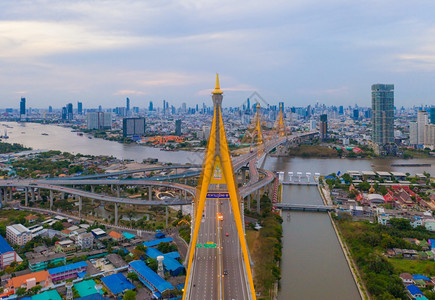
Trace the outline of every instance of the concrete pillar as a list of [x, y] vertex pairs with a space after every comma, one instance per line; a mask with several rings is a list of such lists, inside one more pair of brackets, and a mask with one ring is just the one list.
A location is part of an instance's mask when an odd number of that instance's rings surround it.
[[113, 194], [113, 184], [111, 184], [111, 191]]
[[0, 204], [2, 204], [3, 198], [3, 190], [4, 189], [0, 188]]
[[95, 191], [95, 186], [93, 185], [91, 185], [91, 192], [94, 193]]
[[117, 185], [117, 196], [119, 199], [120, 195], [120, 185]]
[[25, 206], [28, 206], [28, 188], [25, 188]]
[[35, 191], [33, 187], [31, 189], [31, 199], [34, 203], [35, 199]]
[[165, 225], [165, 229], [167, 229], [168, 225], [168, 206], [166, 206], [166, 218], [165, 222], [166, 220]]
[[10, 187], [9, 198], [10, 201], [14, 200], [13, 199], [13, 189], [14, 188]]
[[247, 197], [248, 201], [248, 205], [246, 206], [248, 206], [248, 210], [251, 210], [251, 197], [253, 196], [249, 195]]
[[41, 201], [42, 199], [40, 193], [40, 189], [38, 189], [37, 198], [37, 200]]
[[148, 186], [148, 200], [150, 200], [151, 202], [152, 198], [152, 186]]
[[50, 190], [50, 210], [52, 210], [53, 206], [53, 190]]
[[256, 192], [257, 208], [257, 213], [260, 214], [260, 192], [258, 189]]
[[118, 226], [118, 203], [115, 203], [115, 226]]
[[79, 201], [79, 217], [81, 220], [81, 216], [82, 204], [82, 197], [81, 196], [77, 196]]
[[63, 192], [61, 192], [61, 198], [63, 201], [65, 197], [65, 193]]

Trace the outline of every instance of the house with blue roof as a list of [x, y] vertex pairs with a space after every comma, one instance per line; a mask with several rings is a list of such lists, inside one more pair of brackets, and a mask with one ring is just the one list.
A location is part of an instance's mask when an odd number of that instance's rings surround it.
[[152, 258], [156, 260], [158, 256], [163, 256], [164, 258], [163, 263], [164, 269], [172, 275], [170, 276], [177, 276], [182, 273], [185, 269], [183, 265], [176, 259], [180, 257], [178, 253], [179, 252], [172, 252], [165, 254], [164, 254], [157, 249], [155, 248], [147, 248], [146, 253], [147, 256]]
[[435, 247], [435, 239], [429, 239], [428, 242], [430, 249], [434, 249]]
[[135, 289], [135, 286], [121, 273], [117, 273], [104, 277], [101, 278], [101, 279], [103, 283], [107, 288], [110, 292], [110, 293], [116, 297], [122, 296], [126, 291]]
[[88, 264], [84, 261], [83, 261], [75, 263], [50, 269], [48, 269], [49, 274], [53, 282], [63, 280], [67, 280], [72, 278], [76, 278], [78, 273], [86, 271], [87, 265]]
[[1, 269], [5, 268], [15, 261], [20, 260], [20, 259], [16, 252], [1, 235], [0, 236], [0, 267]]
[[164, 237], [166, 238], [157, 239], [149, 241], [144, 242], [143, 245], [147, 247], [153, 247], [157, 246], [161, 243], [166, 242], [173, 242], [174, 240], [173, 238], [169, 237]]
[[129, 263], [129, 271], [137, 274], [140, 280], [153, 294], [153, 298], [159, 299], [164, 291], [174, 289], [171, 283], [168, 282], [162, 278], [156, 273], [147, 266], [144, 262], [140, 260], [136, 260]]
[[422, 297], [424, 296], [422, 291], [415, 285], [408, 285], [406, 288], [408, 292], [412, 299], [416, 299], [418, 297]]

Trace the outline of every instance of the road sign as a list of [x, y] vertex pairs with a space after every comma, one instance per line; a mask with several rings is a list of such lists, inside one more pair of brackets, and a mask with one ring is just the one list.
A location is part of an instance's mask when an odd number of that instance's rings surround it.
[[206, 199], [207, 198], [211, 199], [209, 198], [215, 199], [220, 198], [218, 199], [226, 198], [230, 198], [229, 195], [229, 193], [207, 193]]

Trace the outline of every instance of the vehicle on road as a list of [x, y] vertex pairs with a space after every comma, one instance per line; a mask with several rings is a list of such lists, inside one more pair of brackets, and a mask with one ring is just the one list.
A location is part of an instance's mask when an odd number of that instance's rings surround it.
[[228, 232], [225, 234], [227, 238], [229, 236]]
[[224, 275], [228, 275], [228, 271], [226, 270], [224, 270], [223, 273]]
[[223, 216], [220, 212], [218, 215], [218, 220], [222, 221], [223, 220]]

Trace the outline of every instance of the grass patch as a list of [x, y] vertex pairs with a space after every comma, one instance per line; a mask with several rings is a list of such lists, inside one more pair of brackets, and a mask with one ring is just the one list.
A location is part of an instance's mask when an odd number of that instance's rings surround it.
[[430, 277], [435, 276], [435, 265], [434, 261], [415, 260], [399, 259], [392, 258], [387, 260], [392, 264], [394, 268], [394, 272], [398, 275], [401, 273], [419, 274], [423, 274]]
[[248, 246], [251, 256], [252, 256], [255, 250], [256, 246], [256, 245], [255, 241], [257, 240], [259, 235], [259, 231], [251, 230], [246, 230], [246, 238]]

